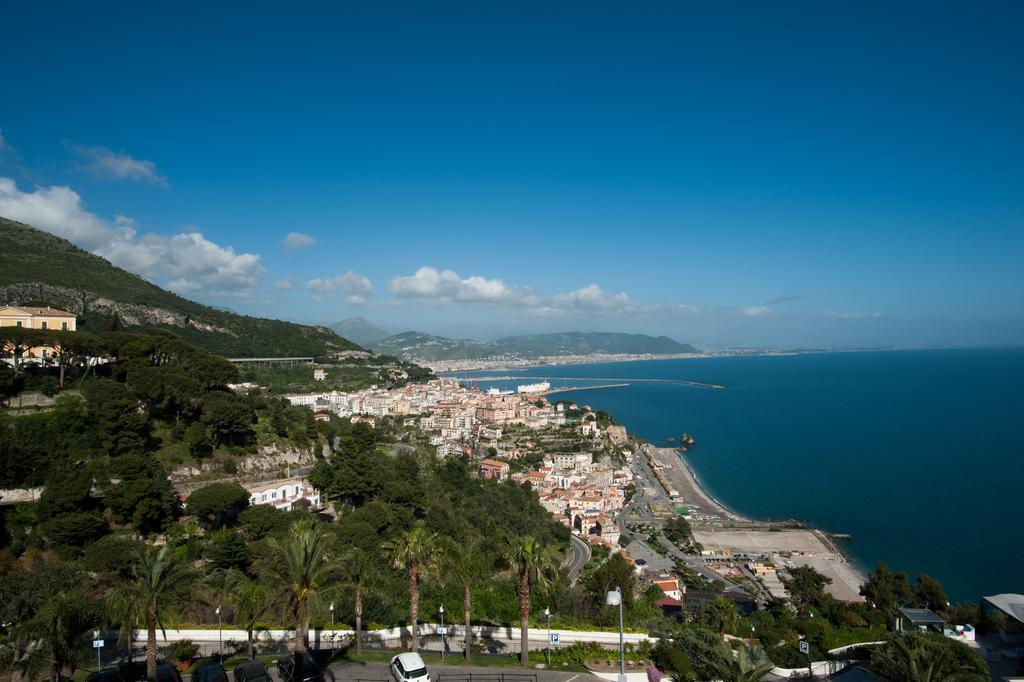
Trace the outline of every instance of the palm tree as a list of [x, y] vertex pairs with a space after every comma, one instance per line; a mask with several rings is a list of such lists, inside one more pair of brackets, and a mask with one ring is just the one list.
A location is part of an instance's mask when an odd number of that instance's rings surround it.
[[738, 618], [738, 611], [735, 602], [723, 596], [718, 596], [709, 606], [705, 615], [710, 621], [710, 625], [717, 628], [720, 637], [724, 642], [725, 638], [725, 631], [732, 628], [735, 624]]
[[164, 632], [164, 622], [175, 609], [188, 599], [196, 574], [190, 564], [165, 546], [159, 548], [147, 545], [139, 548], [128, 579], [115, 586], [109, 601], [112, 616], [122, 624], [121, 639], [125, 641], [134, 624], [140, 620], [145, 623], [147, 634], [146, 646], [147, 678], [149, 682], [156, 682], [157, 651], [156, 630], [158, 626]]
[[532, 587], [539, 585], [545, 587], [550, 584], [552, 576], [556, 575], [560, 564], [559, 559], [551, 549], [543, 547], [535, 538], [528, 536], [506, 540], [503, 552], [504, 561], [517, 572], [517, 588], [520, 610], [520, 631], [521, 635], [520, 652], [520, 661], [522, 665], [528, 665], [528, 650], [529, 618]]
[[452, 580], [463, 588], [463, 604], [465, 624], [465, 634], [464, 657], [467, 662], [471, 660], [471, 643], [472, 639], [471, 628], [472, 588], [481, 575], [483, 564], [480, 555], [480, 547], [478, 542], [472, 541], [468, 543], [450, 543], [445, 560], [445, 572]]
[[385, 543], [383, 547], [395, 568], [407, 571], [409, 582], [410, 616], [411, 624], [411, 651], [418, 651], [418, 618], [420, 581], [427, 575], [433, 572], [436, 567], [439, 555], [439, 544], [437, 534], [418, 526], [398, 538]]
[[287, 611], [295, 626], [295, 637], [294, 648], [297, 664], [305, 659], [308, 648], [308, 634], [310, 618], [322, 598], [338, 587], [340, 578], [336, 565], [331, 562], [327, 552], [327, 536], [314, 519], [304, 519], [294, 522], [286, 539], [273, 538], [268, 541], [273, 558], [266, 564], [265, 570], [272, 582], [281, 586]]
[[758, 682], [774, 667], [772, 663], [761, 657], [757, 661], [748, 649], [740, 649], [734, 658], [730, 652], [725, 652], [719, 665], [717, 677], [724, 682]]
[[34, 618], [16, 629], [12, 634], [14, 639], [28, 654], [23, 661], [22, 675], [36, 676], [49, 661], [51, 679], [56, 680], [73, 675], [88, 638], [99, 621], [100, 610], [97, 603], [78, 589], [70, 592], [58, 594], [48, 601]]
[[341, 577], [343, 586], [353, 589], [355, 628], [355, 642], [357, 655], [362, 653], [362, 626], [363, 598], [366, 590], [376, 588], [379, 582], [377, 574], [374, 569], [376, 565], [374, 558], [360, 548], [353, 548], [344, 555], [341, 564]]
[[255, 658], [254, 637], [254, 631], [257, 621], [265, 615], [274, 605], [269, 587], [265, 584], [240, 574], [228, 583], [228, 598], [232, 605], [237, 619], [246, 629], [248, 645], [248, 656], [251, 661]]
[[959, 660], [952, 655], [952, 645], [958, 645], [958, 642], [944, 642], [936, 640], [937, 644], [931, 647], [923, 636], [898, 635], [891, 638], [887, 644], [874, 650], [869, 669], [884, 680], [906, 682], [980, 682], [987, 678], [965, 660]]

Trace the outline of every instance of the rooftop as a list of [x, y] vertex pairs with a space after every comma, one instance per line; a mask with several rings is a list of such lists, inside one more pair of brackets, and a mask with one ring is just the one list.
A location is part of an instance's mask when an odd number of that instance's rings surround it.
[[984, 601], [1003, 612], [1020, 623], [1024, 625], [1024, 595], [1012, 593], [1004, 593], [996, 595], [983, 597]]

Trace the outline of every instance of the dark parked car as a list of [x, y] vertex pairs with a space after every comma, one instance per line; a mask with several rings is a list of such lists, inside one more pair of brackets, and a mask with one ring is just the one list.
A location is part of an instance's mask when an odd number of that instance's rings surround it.
[[215, 663], [201, 667], [192, 674], [192, 682], [229, 682], [227, 674], [222, 665]]
[[257, 661], [248, 661], [235, 666], [233, 673], [235, 682], [272, 682], [270, 675], [266, 667], [261, 663]]
[[281, 682], [323, 682], [324, 678], [321, 668], [316, 662], [308, 653], [305, 655], [301, 678], [296, 673], [296, 656], [294, 653], [277, 660], [277, 667]]
[[[145, 661], [133, 661], [133, 662], [122, 664], [119, 668], [120, 675], [123, 682], [147, 682], [147, 667]], [[182, 682], [182, 678], [177, 668], [167, 663], [158, 663], [156, 670], [158, 682]], [[106, 680], [98, 682], [111, 682]]]
[[91, 674], [87, 677], [87, 682], [125, 682], [117, 668], [107, 668]]

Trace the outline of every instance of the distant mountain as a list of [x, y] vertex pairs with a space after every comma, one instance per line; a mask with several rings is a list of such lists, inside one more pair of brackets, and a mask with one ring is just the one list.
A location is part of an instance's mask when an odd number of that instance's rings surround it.
[[508, 337], [499, 339], [496, 343], [508, 352], [528, 357], [572, 355], [579, 355], [599, 353], [614, 354], [678, 354], [699, 352], [692, 346], [680, 343], [666, 336], [655, 337], [643, 334], [614, 333], [610, 332], [562, 332]]
[[276, 356], [320, 356], [335, 351], [358, 349], [358, 345], [338, 336], [332, 329], [240, 315], [197, 303], [181, 297], [77, 247], [67, 240], [18, 222], [0, 218], [0, 304], [49, 305], [76, 313], [79, 317], [79, 328], [89, 330], [155, 327], [167, 329], [209, 352], [231, 357]]
[[371, 348], [378, 352], [408, 360], [415, 359], [423, 361], [430, 361], [450, 359], [477, 359], [499, 355], [500, 351], [494, 343], [471, 340], [453, 339], [411, 331], [386, 337], [370, 344]]
[[363, 346], [367, 346], [390, 335], [390, 332], [375, 325], [362, 317], [351, 317], [329, 326], [341, 336]]
[[446, 338], [418, 332], [406, 332], [384, 338], [370, 344], [374, 350], [406, 359], [426, 361], [461, 359], [478, 359], [500, 356], [528, 359], [576, 355], [603, 354], [672, 354], [699, 353], [697, 349], [664, 336], [655, 337], [642, 334], [595, 332], [568, 332], [506, 337], [493, 342]]

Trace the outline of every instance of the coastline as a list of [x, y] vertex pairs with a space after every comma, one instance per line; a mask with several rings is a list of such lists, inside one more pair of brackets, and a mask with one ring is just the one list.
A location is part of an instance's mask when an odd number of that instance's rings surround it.
[[863, 601], [858, 589], [866, 580], [864, 573], [826, 532], [820, 529], [795, 522], [775, 523], [748, 518], [734, 511], [714, 496], [704, 485], [683, 452], [676, 448], [657, 448], [640, 439], [644, 451], [669, 483], [666, 487], [675, 491], [684, 504], [688, 502], [699, 509], [699, 514], [691, 514], [695, 538], [708, 548], [721, 553], [765, 553], [779, 556], [784, 565], [808, 565], [830, 578], [831, 582], [826, 589], [835, 597], [843, 601]]

